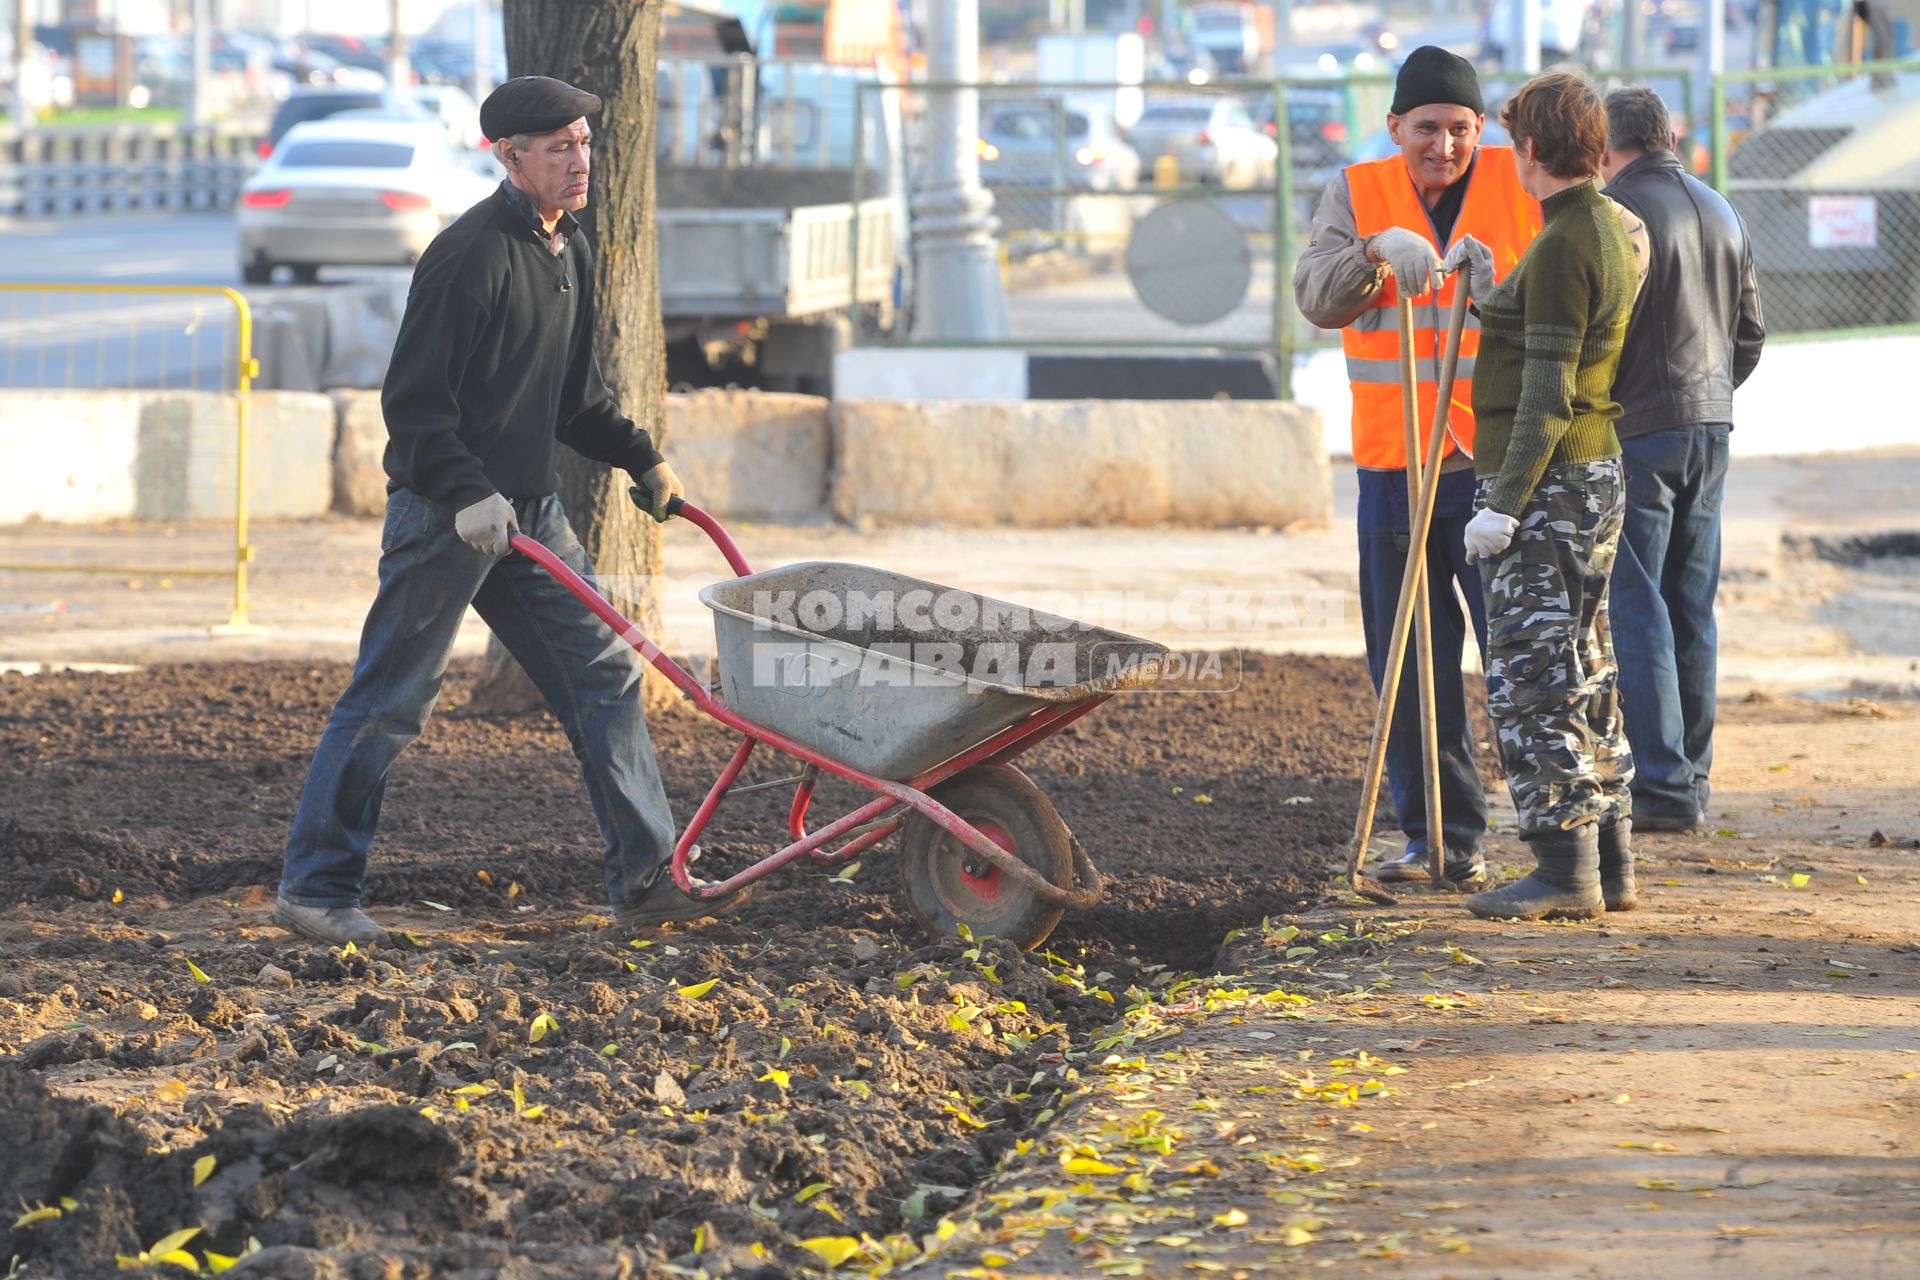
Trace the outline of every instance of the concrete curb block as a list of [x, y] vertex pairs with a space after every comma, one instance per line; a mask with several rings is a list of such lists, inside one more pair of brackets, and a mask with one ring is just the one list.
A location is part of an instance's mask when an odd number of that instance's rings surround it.
[[1244, 402], [1187, 403], [1126, 401], [914, 404], [874, 401], [835, 404], [834, 514], [850, 522], [1036, 527], [1091, 525], [1215, 527], [1325, 521], [1331, 513], [1331, 472], [1317, 414], [1292, 404]]
[[[832, 445], [826, 399], [796, 395], [733, 391], [705, 391], [668, 396], [665, 450], [691, 501], [726, 519], [815, 520], [826, 515]], [[333, 510], [344, 514], [377, 515], [385, 510], [387, 478], [382, 461], [388, 437], [378, 392], [340, 389], [330, 393], [338, 416], [338, 434], [332, 457]]]
[[[122, 518], [231, 520], [235, 512], [237, 441], [234, 397], [212, 392], [0, 391], [0, 509], [10, 521], [95, 522]], [[307, 393], [263, 392], [254, 394], [250, 443], [250, 514], [263, 518], [301, 518], [326, 514], [332, 503], [331, 458], [336, 433], [334, 407], [326, 397]]]
[[738, 519], [807, 520], [827, 515], [833, 441], [827, 400], [794, 394], [712, 390], [669, 396], [664, 452], [685, 486], [689, 500], [722, 516]]

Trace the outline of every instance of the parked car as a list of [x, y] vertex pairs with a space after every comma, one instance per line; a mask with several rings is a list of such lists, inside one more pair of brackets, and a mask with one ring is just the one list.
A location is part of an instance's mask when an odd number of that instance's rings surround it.
[[1083, 106], [1026, 103], [989, 107], [983, 114], [981, 129], [981, 177], [988, 186], [1069, 186], [1095, 192], [1128, 191], [1137, 188], [1142, 168], [1140, 157], [1108, 114]]
[[1255, 122], [1245, 105], [1235, 98], [1221, 97], [1162, 98], [1151, 101], [1131, 130], [1130, 139], [1143, 164], [1151, 168], [1162, 155], [1174, 158], [1180, 179], [1241, 189], [1273, 182], [1278, 145]]
[[[380, 111], [391, 116], [438, 121], [442, 118], [420, 99], [415, 90], [304, 88], [295, 91], [279, 104], [270, 122], [266, 136], [259, 145], [259, 155], [267, 158], [293, 127], [300, 124], [319, 121], [349, 111]], [[474, 122], [477, 128], [477, 107]]]
[[434, 120], [342, 119], [296, 124], [244, 185], [235, 213], [241, 273], [247, 284], [268, 283], [278, 265], [290, 266], [296, 281], [310, 284], [323, 266], [411, 265], [449, 222], [493, 191], [495, 183], [474, 173]]
[[[1287, 93], [1288, 138], [1291, 162], [1296, 169], [1312, 171], [1346, 164], [1349, 136], [1344, 97], [1339, 89], [1323, 89], [1289, 86]], [[1254, 110], [1255, 122], [1268, 137], [1277, 139], [1276, 99], [1270, 94], [1262, 98]]]
[[1169, 47], [1147, 67], [1147, 78], [1154, 81], [1178, 81], [1196, 85], [1205, 84], [1221, 76], [1221, 70], [1212, 53], [1201, 47]]
[[343, 65], [377, 73], [384, 77], [387, 69], [388, 57], [385, 40], [337, 34], [306, 33], [296, 38], [298, 43], [308, 50], [320, 53]]

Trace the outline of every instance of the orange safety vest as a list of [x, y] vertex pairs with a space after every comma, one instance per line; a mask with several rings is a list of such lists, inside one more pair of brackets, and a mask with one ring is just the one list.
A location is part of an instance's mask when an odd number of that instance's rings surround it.
[[[1511, 147], [1482, 146], [1467, 181], [1468, 186], [1448, 244], [1439, 243], [1430, 217], [1400, 155], [1351, 165], [1345, 171], [1360, 240], [1396, 225], [1426, 235], [1443, 257], [1452, 243], [1469, 234], [1493, 249], [1496, 281], [1506, 277], [1542, 226], [1541, 206], [1518, 185]], [[1375, 469], [1406, 469], [1399, 344], [1398, 297], [1395, 279], [1389, 273], [1382, 288], [1341, 333], [1352, 394], [1352, 453], [1357, 466]], [[1457, 277], [1448, 277], [1441, 287], [1414, 300], [1414, 351], [1418, 385], [1418, 431], [1422, 449], [1427, 446], [1433, 418], [1443, 335]], [[1460, 359], [1451, 395], [1442, 458], [1457, 450], [1471, 458], [1474, 435], [1471, 377], [1480, 339], [1478, 319], [1469, 312], [1462, 335]]]

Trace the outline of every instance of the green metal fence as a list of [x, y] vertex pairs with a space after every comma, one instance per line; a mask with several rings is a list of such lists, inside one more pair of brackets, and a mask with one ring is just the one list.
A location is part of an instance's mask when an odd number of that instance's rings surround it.
[[1920, 60], [1724, 74], [1713, 81], [1714, 183], [1740, 211], [1752, 240], [1764, 314], [1771, 335], [1830, 335], [1837, 331], [1890, 331], [1920, 326], [1920, 124]]
[[[1280, 88], [1269, 81], [1231, 81], [1206, 84], [1020, 83], [865, 85], [859, 114], [865, 119], [896, 112], [906, 123], [909, 188], [918, 190], [927, 158], [924, 124], [928, 107], [940, 94], [971, 93], [979, 103], [981, 184], [992, 197], [1009, 312], [1009, 335], [980, 345], [1071, 351], [1099, 350], [1276, 352], [1291, 309], [1290, 290], [1277, 286], [1278, 247], [1292, 238], [1291, 212], [1282, 196], [1292, 185], [1286, 142], [1263, 129]], [[1135, 290], [1126, 264], [1136, 228], [1157, 211], [1177, 202], [1202, 202], [1237, 227], [1249, 265], [1245, 290], [1227, 313], [1205, 323], [1181, 323], [1156, 312]], [[874, 194], [871, 176], [855, 169], [854, 202]], [[911, 329], [890, 335], [863, 335], [859, 341], [917, 342]]]
[[[916, 190], [925, 162], [925, 108], [941, 93], [974, 94], [980, 117], [982, 183], [994, 199], [1009, 306], [1009, 336], [986, 344], [1034, 350], [1235, 351], [1271, 354], [1283, 395], [1290, 392], [1296, 359], [1338, 346], [1339, 334], [1308, 325], [1292, 305], [1291, 276], [1322, 191], [1349, 164], [1396, 153], [1385, 124], [1394, 81], [1381, 74], [1184, 84], [930, 84], [865, 86], [859, 111], [871, 119], [890, 109], [906, 122], [907, 181]], [[1649, 84], [1670, 104], [1688, 167], [1726, 193], [1745, 217], [1754, 240], [1769, 331], [1787, 335], [1920, 324], [1920, 168], [1910, 158], [1920, 127], [1920, 61], [1786, 72], [1735, 72], [1703, 82], [1687, 67], [1615, 69], [1594, 77], [1602, 92], [1621, 84]], [[1250, 268], [1245, 293], [1223, 317], [1200, 324], [1167, 319], [1144, 301], [1126, 265], [1135, 229], [1157, 210], [1178, 202], [1200, 202], [1226, 215], [1240, 231]], [[1157, 118], [1234, 103], [1264, 139], [1253, 161], [1208, 159]], [[1495, 72], [1482, 76], [1488, 104], [1487, 142], [1503, 143], [1497, 107], [1528, 76]], [[863, 334], [863, 342], [915, 343], [911, 330]], [[871, 179], [855, 168], [855, 200], [875, 193]], [[1112, 121], [1126, 127], [1113, 146], [1102, 141]]]

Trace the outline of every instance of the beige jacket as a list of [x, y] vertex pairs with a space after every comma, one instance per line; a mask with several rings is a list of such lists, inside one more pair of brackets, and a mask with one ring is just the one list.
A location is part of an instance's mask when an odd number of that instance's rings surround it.
[[[1308, 245], [1295, 262], [1293, 287], [1297, 308], [1309, 322], [1323, 329], [1340, 329], [1350, 322], [1368, 305], [1383, 286], [1389, 268], [1368, 258], [1358, 232], [1346, 178], [1343, 172], [1330, 180], [1322, 193], [1312, 221]], [[1644, 285], [1649, 265], [1649, 245], [1645, 223], [1618, 202], [1608, 201], [1629, 236], [1638, 272], [1637, 292]]]

